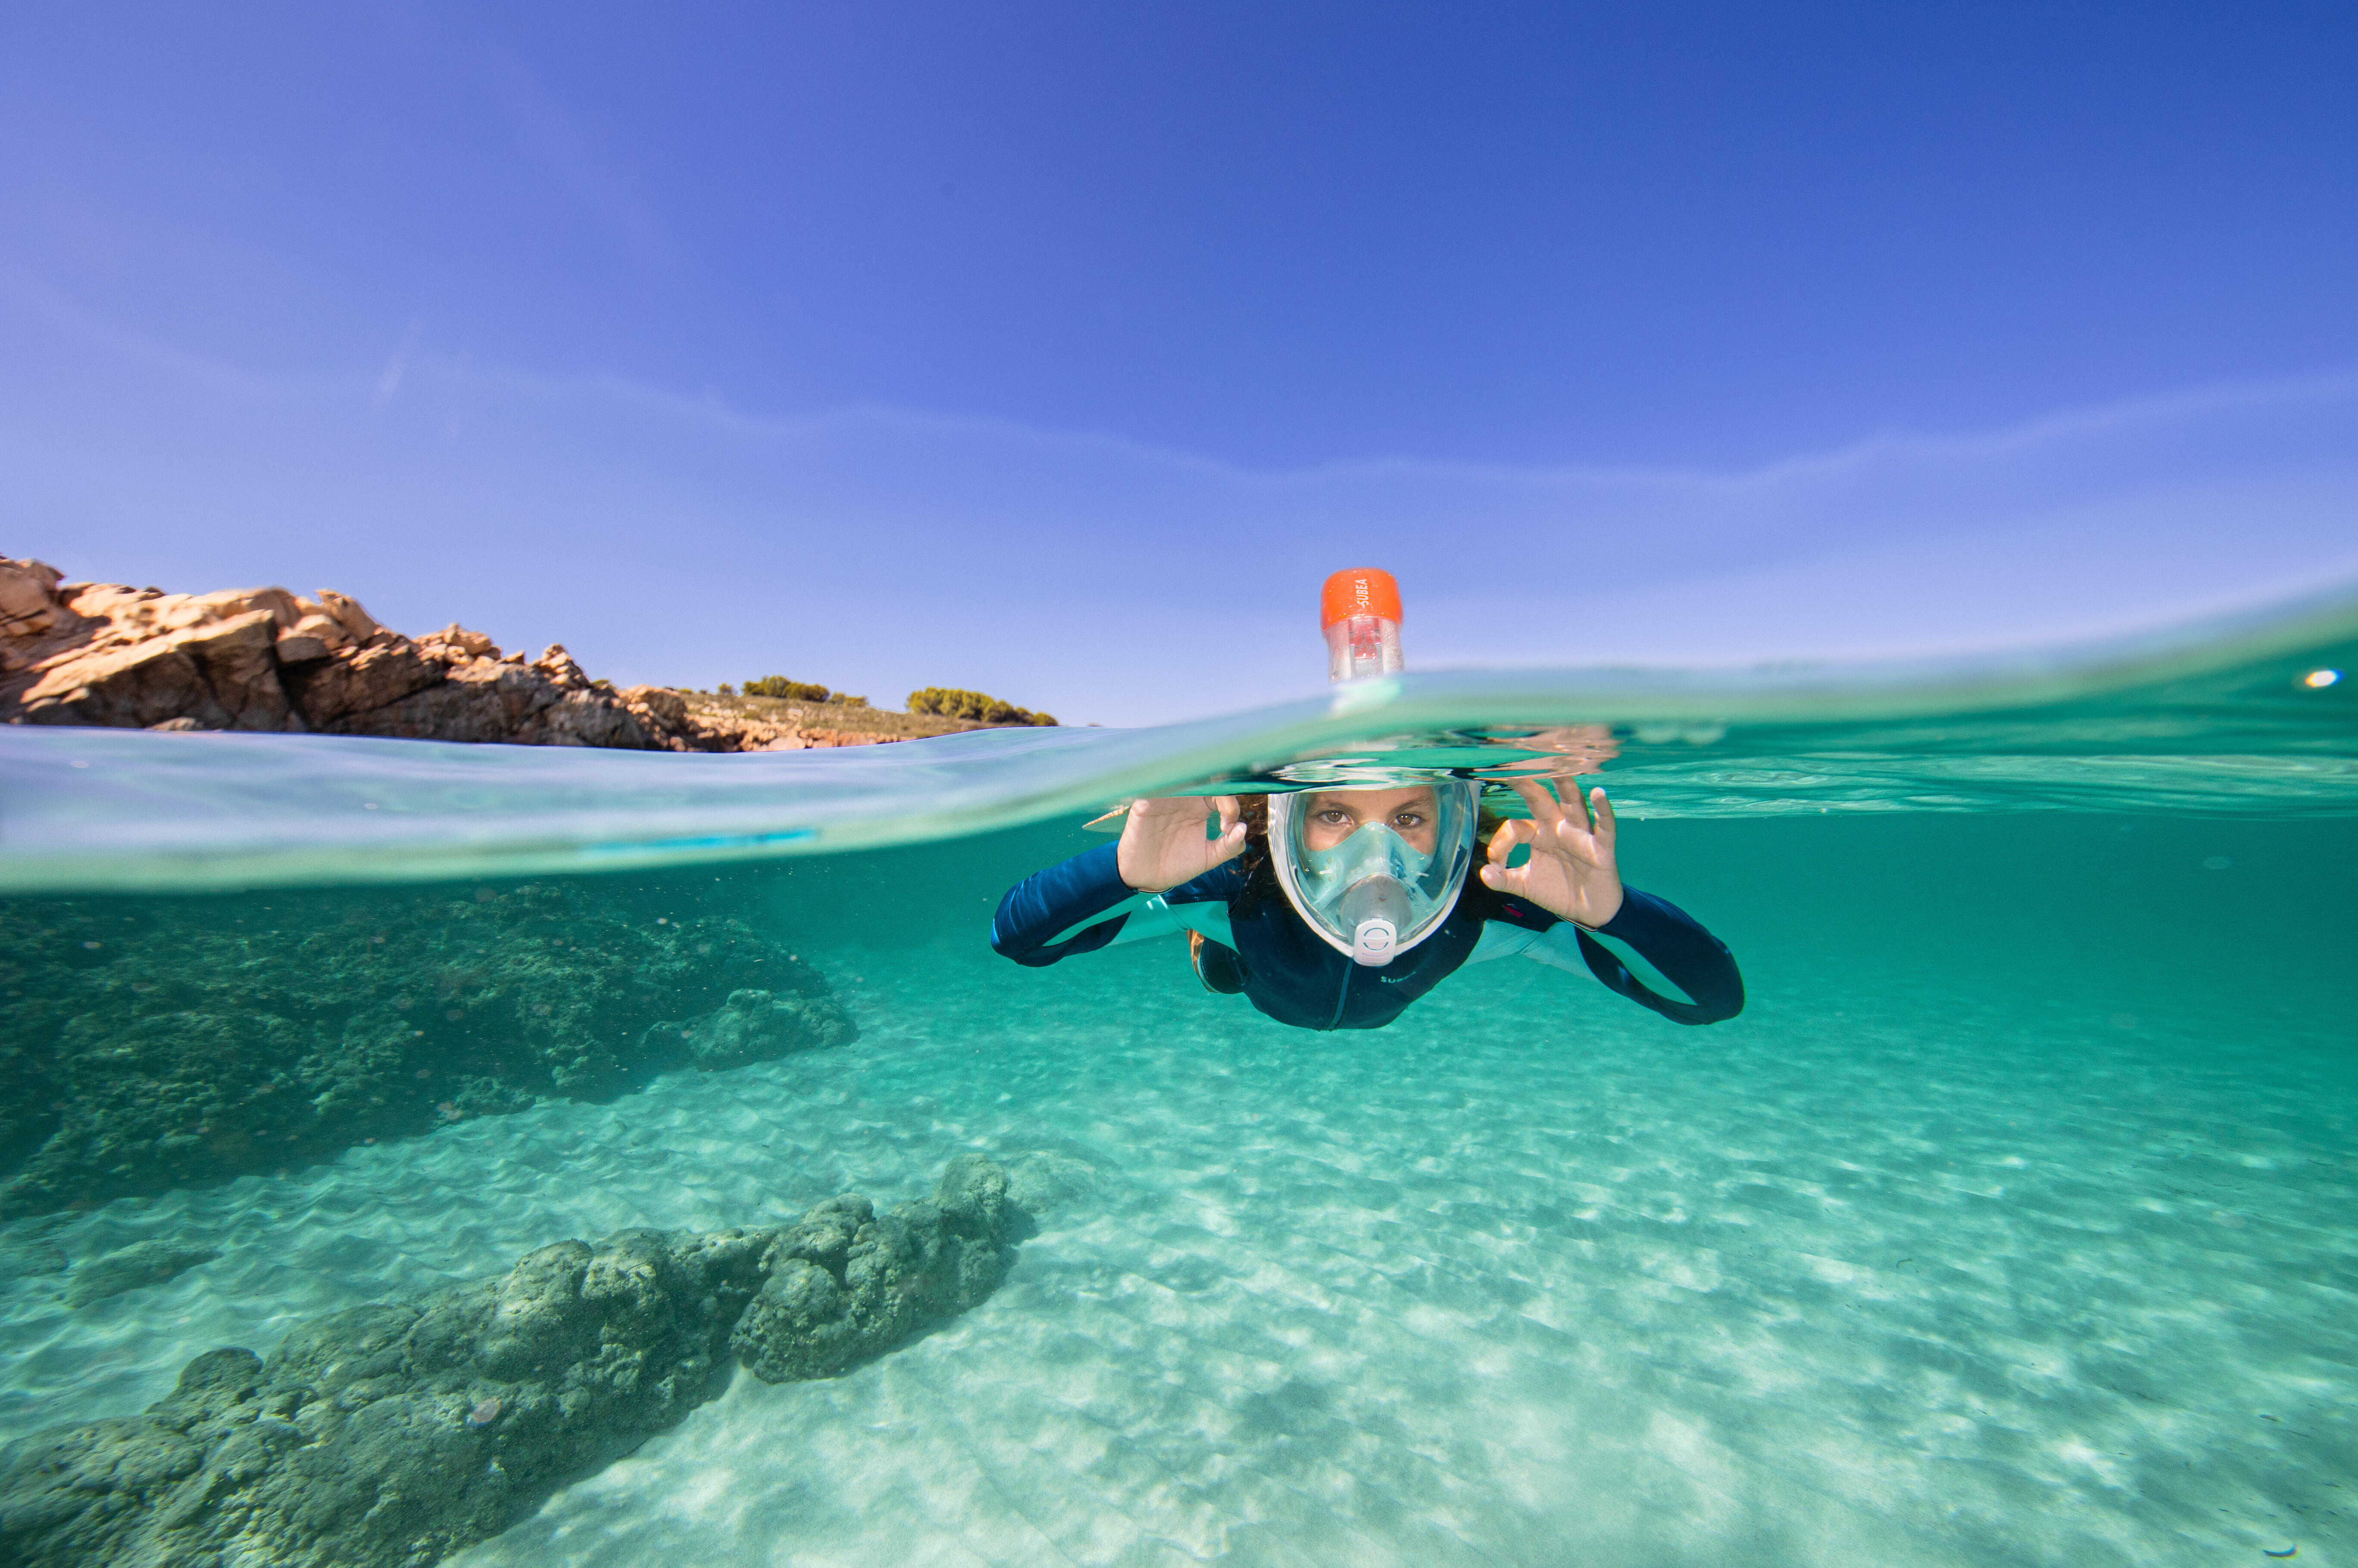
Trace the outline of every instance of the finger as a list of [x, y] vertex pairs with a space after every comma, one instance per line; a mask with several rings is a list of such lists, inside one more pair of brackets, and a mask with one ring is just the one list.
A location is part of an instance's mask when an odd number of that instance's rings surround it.
[[1575, 773], [1552, 775], [1550, 780], [1563, 802], [1567, 817], [1574, 821], [1585, 830], [1592, 826], [1590, 815]]
[[1216, 797], [1214, 803], [1218, 810], [1221, 828], [1219, 836], [1214, 842], [1215, 857], [1213, 864], [1222, 863], [1242, 852], [1249, 838], [1249, 827], [1242, 817], [1241, 804], [1238, 797]]
[[1595, 864], [1598, 852], [1597, 843], [1590, 830], [1583, 826], [1578, 816], [1567, 816], [1551, 828], [1552, 847], [1561, 856], [1583, 864]]
[[1493, 834], [1487, 853], [1487, 860], [1493, 864], [1503, 865], [1518, 845], [1534, 842], [1536, 830], [1533, 824], [1524, 819], [1506, 819]]
[[1614, 845], [1617, 830], [1617, 821], [1614, 810], [1605, 789], [1599, 785], [1589, 792], [1588, 799], [1594, 820], [1594, 836], [1600, 846], [1609, 852]]
[[1561, 794], [1563, 804], [1560, 816], [1549, 825], [1553, 840], [1564, 848], [1585, 857], [1593, 850], [1592, 826], [1586, 803], [1574, 775], [1554, 775], [1550, 781]]
[[1509, 785], [1524, 802], [1531, 812], [1532, 820], [1544, 825], [1552, 824], [1562, 817], [1563, 807], [1540, 781], [1527, 777], [1509, 780]]
[[1493, 862], [1481, 866], [1478, 873], [1484, 884], [1495, 891], [1511, 894], [1528, 894], [1529, 866], [1510, 870], [1501, 864]]

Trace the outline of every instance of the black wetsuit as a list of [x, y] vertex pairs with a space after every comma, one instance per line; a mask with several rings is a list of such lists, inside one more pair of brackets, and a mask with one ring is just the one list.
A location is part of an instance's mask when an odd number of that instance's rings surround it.
[[[1359, 965], [1319, 938], [1285, 901], [1266, 868], [1249, 877], [1231, 862], [1165, 892], [1168, 903], [1220, 903], [1228, 906], [1234, 953], [1215, 944], [1219, 966], [1246, 995], [1260, 1011], [1281, 1022], [1316, 1030], [1381, 1027], [1467, 960], [1489, 919], [1540, 932], [1560, 923], [1556, 917], [1470, 879], [1443, 926], [1384, 967]], [[1736, 1015], [1745, 1001], [1741, 976], [1727, 948], [1691, 917], [1665, 901], [1625, 885], [1622, 907], [1600, 933], [1627, 943], [1694, 1000], [1678, 1001], [1650, 991], [1612, 952], [1582, 930], [1578, 945], [1591, 972], [1610, 989], [1680, 1023], [1710, 1023]], [[1117, 844], [1107, 843], [1036, 873], [1004, 895], [991, 925], [993, 949], [1021, 964], [1038, 968], [1111, 944], [1128, 919], [1127, 913], [1080, 930], [1065, 942], [1049, 939], [1135, 896], [1119, 874]]]

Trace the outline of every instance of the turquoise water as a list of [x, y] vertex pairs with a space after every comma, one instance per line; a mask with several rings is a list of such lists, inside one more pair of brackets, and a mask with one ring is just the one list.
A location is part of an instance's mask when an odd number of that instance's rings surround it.
[[[0, 1228], [0, 1437], [138, 1413], [214, 1346], [270, 1353], [298, 1323], [503, 1271], [536, 1247], [627, 1229], [776, 1226], [840, 1191], [914, 1199], [955, 1153], [990, 1154], [1030, 1220], [1006, 1281], [976, 1306], [841, 1377], [772, 1385], [737, 1370], [676, 1422], [568, 1479], [451, 1563], [1720, 1564], [2358, 1563], [2358, 619], [2328, 602], [2126, 646], [1871, 672], [1436, 676], [1168, 731], [995, 732], [828, 755], [657, 757], [240, 736], [0, 731], [0, 952], [10, 994], [11, 1165]], [[1379, 1033], [1291, 1032], [1197, 986], [1175, 940], [1124, 946], [1033, 972], [994, 957], [982, 937], [996, 896], [1032, 869], [1105, 840], [1082, 822], [1140, 791], [1255, 787], [1392, 766], [1527, 769], [1574, 756], [1624, 807], [1624, 874], [1693, 912], [1736, 952], [1751, 1001], [1731, 1022], [1682, 1030], [1572, 974], [1514, 959], [1468, 968]], [[750, 976], [856, 1028], [706, 1056], [714, 1012]]]

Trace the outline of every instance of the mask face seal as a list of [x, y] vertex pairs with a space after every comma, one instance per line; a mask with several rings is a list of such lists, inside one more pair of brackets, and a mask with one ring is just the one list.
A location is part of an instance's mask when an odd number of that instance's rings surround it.
[[1367, 822], [1325, 849], [1310, 849], [1314, 798], [1366, 792], [1304, 792], [1272, 795], [1270, 800], [1270, 846], [1274, 872], [1292, 907], [1321, 938], [1361, 965], [1383, 966], [1437, 930], [1455, 906], [1471, 865], [1478, 807], [1478, 785], [1467, 781], [1444, 780], [1433, 783], [1434, 841], [1432, 851], [1419, 850], [1387, 822]]

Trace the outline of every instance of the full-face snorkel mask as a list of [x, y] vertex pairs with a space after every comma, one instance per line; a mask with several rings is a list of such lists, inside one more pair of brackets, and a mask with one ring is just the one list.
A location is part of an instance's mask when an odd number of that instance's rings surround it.
[[1435, 802], [1435, 842], [1431, 854], [1417, 850], [1386, 823], [1363, 824], [1333, 848], [1316, 851], [1308, 847], [1313, 792], [1278, 794], [1270, 798], [1269, 841], [1275, 875], [1289, 903], [1315, 934], [1360, 965], [1383, 966], [1437, 930], [1454, 908], [1472, 863], [1480, 788], [1472, 782], [1444, 779], [1432, 783]]

